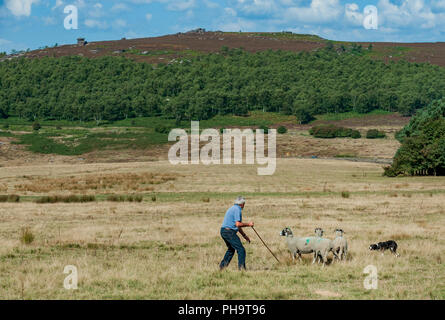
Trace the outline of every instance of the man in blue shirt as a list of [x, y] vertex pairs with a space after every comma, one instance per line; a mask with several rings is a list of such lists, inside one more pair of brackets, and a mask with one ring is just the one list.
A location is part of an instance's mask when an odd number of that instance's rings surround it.
[[242, 210], [245, 204], [245, 200], [243, 197], [239, 196], [232, 207], [227, 210], [222, 224], [220, 233], [228, 248], [228, 249], [223, 259], [220, 264], [220, 270], [221, 270], [227, 267], [232, 259], [236, 250], [238, 257], [238, 268], [241, 270], [246, 270], [245, 263], [246, 252], [237, 234], [238, 230], [246, 241], [250, 243], [250, 239], [242, 230], [243, 227], [254, 227], [254, 222], [242, 223]]

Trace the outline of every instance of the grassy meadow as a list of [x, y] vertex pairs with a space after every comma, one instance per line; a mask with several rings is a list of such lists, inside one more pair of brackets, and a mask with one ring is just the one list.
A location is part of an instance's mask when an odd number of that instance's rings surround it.
[[[54, 120], [38, 121], [42, 129], [33, 131], [33, 122], [15, 117], [0, 120], [0, 137], [7, 137], [12, 139], [12, 144], [25, 146], [26, 150], [36, 153], [73, 156], [80, 155], [94, 151], [113, 150], [126, 150], [130, 149], [143, 150], [151, 149], [164, 144], [168, 143], [167, 135], [171, 128], [183, 128], [190, 132], [190, 121], [182, 121], [178, 123], [173, 119], [167, 119], [160, 117], [142, 117], [111, 122], [107, 121], [98, 122], [92, 121], [76, 121]], [[295, 121], [295, 117], [271, 112], [252, 111], [248, 117], [226, 115], [213, 117], [212, 119], [200, 121], [200, 129], [213, 128], [240, 127], [252, 127], [269, 126], [279, 123], [287, 124]], [[159, 131], [160, 126], [167, 129], [163, 131]]]
[[[380, 164], [326, 159], [278, 159], [276, 173], [271, 176], [257, 176], [256, 166], [238, 165], [205, 166], [201, 165], [173, 166], [167, 161], [119, 163], [57, 164], [0, 167], [0, 194], [18, 194], [20, 202], [0, 202], [0, 298], [5, 299], [360, 299], [445, 299], [445, 220], [445, 177], [383, 178]], [[247, 201], [243, 216], [246, 221], [254, 220], [256, 229], [282, 262], [277, 263], [253, 232], [246, 229], [253, 242], [247, 245], [247, 272], [237, 272], [237, 255], [227, 270], [220, 272], [217, 267], [226, 250], [218, 231], [225, 212], [238, 194], [245, 195]], [[324, 228], [326, 237], [332, 238], [334, 229], [339, 227], [345, 230], [349, 245], [349, 260], [323, 267], [311, 264], [312, 255], [306, 255], [303, 262], [293, 262], [279, 233], [287, 225], [298, 236], [312, 235], [315, 227]], [[40, 196], [71, 195], [95, 195], [95, 201], [80, 203], [35, 203]], [[369, 244], [390, 239], [398, 241], [400, 257], [368, 251]], [[66, 290], [63, 286], [65, 265], [77, 266], [79, 278], [78, 290]], [[365, 290], [363, 269], [369, 265], [377, 266], [378, 273], [378, 290]], [[108, 201], [110, 195], [134, 195], [142, 195], [142, 202]]]
[[[159, 117], [152, 117], [128, 119], [112, 122], [102, 122], [98, 125], [94, 122], [74, 122], [53, 120], [39, 121], [41, 128], [37, 131], [32, 128], [33, 122], [12, 117], [7, 119], [0, 119], [0, 166], [34, 165], [52, 163], [78, 163], [77, 159], [83, 159], [85, 163], [144, 161], [166, 160], [168, 152], [168, 132], [170, 128], [181, 127], [190, 133], [190, 122], [182, 121], [177, 125], [174, 119], [166, 119]], [[288, 129], [287, 134], [277, 134], [277, 156], [281, 158], [299, 157], [350, 158], [391, 160], [400, 144], [393, 135], [410, 119], [399, 118], [395, 113], [376, 111], [365, 115], [356, 113], [334, 114], [319, 116], [309, 125], [299, 125], [294, 117], [271, 112], [253, 111], [247, 116], [218, 116], [199, 122], [200, 129], [213, 128], [254, 128], [262, 127], [277, 128], [285, 125]], [[324, 123], [337, 123], [342, 126], [360, 130], [362, 139], [320, 139], [312, 137], [308, 131], [311, 126]], [[386, 139], [366, 139], [367, 130], [376, 128], [386, 133]]]

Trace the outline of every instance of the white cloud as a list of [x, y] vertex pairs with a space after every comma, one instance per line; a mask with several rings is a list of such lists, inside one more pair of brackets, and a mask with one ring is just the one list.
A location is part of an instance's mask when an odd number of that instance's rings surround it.
[[345, 15], [346, 19], [354, 25], [362, 25], [364, 17], [363, 13], [361, 12], [359, 7], [357, 4], [353, 3], [351, 4], [346, 4], [345, 7]]
[[13, 15], [18, 16], [25, 16], [29, 17], [31, 14], [31, 9], [33, 4], [38, 2], [40, 0], [5, 0], [6, 7], [10, 10]]
[[253, 31], [257, 30], [257, 28], [256, 23], [253, 22], [246, 19], [238, 18], [237, 18], [233, 21], [228, 21], [220, 23], [217, 27], [217, 29], [222, 31], [229, 32], [236, 32], [240, 31], [240, 30], [244, 32], [249, 31]]
[[130, 2], [138, 4], [147, 4], [155, 2], [159, 2], [164, 3], [168, 2], [170, 0], [129, 0]]
[[195, 5], [195, 0], [180, 0], [178, 1], [172, 1], [168, 4], [167, 8], [168, 10], [177, 11], [183, 11], [188, 10], [194, 7]]
[[225, 13], [228, 15], [233, 16], [237, 16], [237, 12], [232, 8], [227, 7], [227, 8], [224, 9]]
[[104, 16], [105, 12], [104, 13], [103, 5], [100, 3], [95, 3], [89, 11], [88, 9], [88, 15], [94, 18], [98, 18]]
[[412, 16], [405, 10], [392, 3], [388, 0], [380, 0], [378, 4], [379, 13], [379, 17], [382, 24], [387, 24], [399, 26], [404, 26], [409, 25], [409, 21]]
[[118, 3], [114, 5], [113, 6], [111, 9], [113, 11], [127, 11], [129, 10], [128, 6], [124, 3]]
[[[167, 5], [166, 8], [171, 11], [185, 11], [190, 9], [196, 6], [196, 0], [127, 0], [130, 2], [136, 4], [150, 4], [156, 2], [162, 3]], [[207, 6], [211, 6], [216, 4], [207, 0], [203, 0], [205, 1]]]
[[292, 20], [296, 23], [300, 22], [315, 23], [322, 23], [336, 21], [343, 12], [343, 8], [339, 2], [339, 0], [311, 0], [311, 3], [309, 7], [291, 7], [286, 10], [285, 15], [288, 21]]
[[291, 6], [295, 5], [294, 1], [292, 0], [280, 0], [280, 4], [281, 3], [286, 6]]
[[218, 8], [219, 6], [219, 4], [218, 3], [207, 0], [204, 0], [204, 4], [209, 8], [213, 8], [211, 9]]
[[432, 2], [432, 7], [436, 9], [443, 10], [445, 10], [445, 0], [436, 0]]
[[76, 0], [74, 4], [76, 7], [81, 8], [85, 7], [86, 5], [85, 1], [83, 0]]
[[194, 18], [194, 14], [193, 10], [188, 10], [186, 14], [186, 18], [188, 19], [192, 19]]
[[131, 30], [129, 31], [127, 31], [124, 35], [127, 39], [136, 38], [142, 38], [144, 35], [137, 33]]
[[55, 25], [56, 23], [56, 19], [53, 17], [43, 17], [42, 19], [45, 25]]
[[276, 11], [279, 7], [275, 2], [274, 0], [237, 0], [237, 6], [240, 11], [247, 15], [262, 15], [269, 14]]
[[61, 0], [56, 0], [55, 6], [51, 8], [53, 9], [51, 10], [53, 10], [63, 5], [65, 3]]
[[108, 24], [105, 22], [93, 19], [88, 19], [84, 22], [87, 27], [92, 28], [106, 29], [108, 28]]
[[1, 39], [0, 37], [0, 46], [11, 44], [12, 42], [8, 40], [4, 39]]
[[122, 19], [116, 19], [113, 24], [113, 26], [118, 27], [126, 27], [127, 25], [126, 21]]
[[[400, 27], [406, 28], [414, 26], [420, 26], [421, 28], [428, 29], [444, 24], [443, 14], [437, 14], [433, 13], [429, 4], [426, 4], [424, 0], [404, 0], [398, 5], [394, 4], [389, 0], [380, 0], [378, 4], [379, 14], [379, 19], [382, 25], [384, 25], [389, 28]], [[436, 2], [437, 4], [441, 2]]]
[[146, 20], [150, 21], [152, 18], [152, 14], [148, 13], [145, 15]]

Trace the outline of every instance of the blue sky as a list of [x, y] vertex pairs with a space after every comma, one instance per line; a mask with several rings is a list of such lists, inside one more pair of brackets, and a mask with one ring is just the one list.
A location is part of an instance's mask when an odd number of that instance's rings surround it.
[[[287, 30], [299, 33], [316, 34], [332, 40], [361, 41], [433, 42], [445, 40], [445, 0], [278, 0], [43, 0], [0, 0], [0, 51], [35, 49], [49, 45], [74, 43], [77, 37], [82, 36], [91, 41], [146, 37], [182, 32], [199, 27], [209, 30], [236, 31], [280, 31]], [[374, 5], [378, 10], [378, 26], [376, 30], [363, 28], [364, 8], [368, 5]], [[64, 25], [65, 15], [64, 8], [68, 5], [75, 5], [78, 10], [78, 30], [65, 30]]]

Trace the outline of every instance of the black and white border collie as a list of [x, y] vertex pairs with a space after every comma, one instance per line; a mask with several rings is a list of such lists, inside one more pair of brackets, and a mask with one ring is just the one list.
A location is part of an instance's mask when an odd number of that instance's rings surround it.
[[385, 242], [380, 242], [376, 244], [372, 244], [369, 246], [369, 250], [377, 250], [382, 252], [382, 256], [385, 250], [389, 250], [398, 257], [400, 255], [396, 252], [398, 246], [396, 242], [393, 240], [389, 240]]

